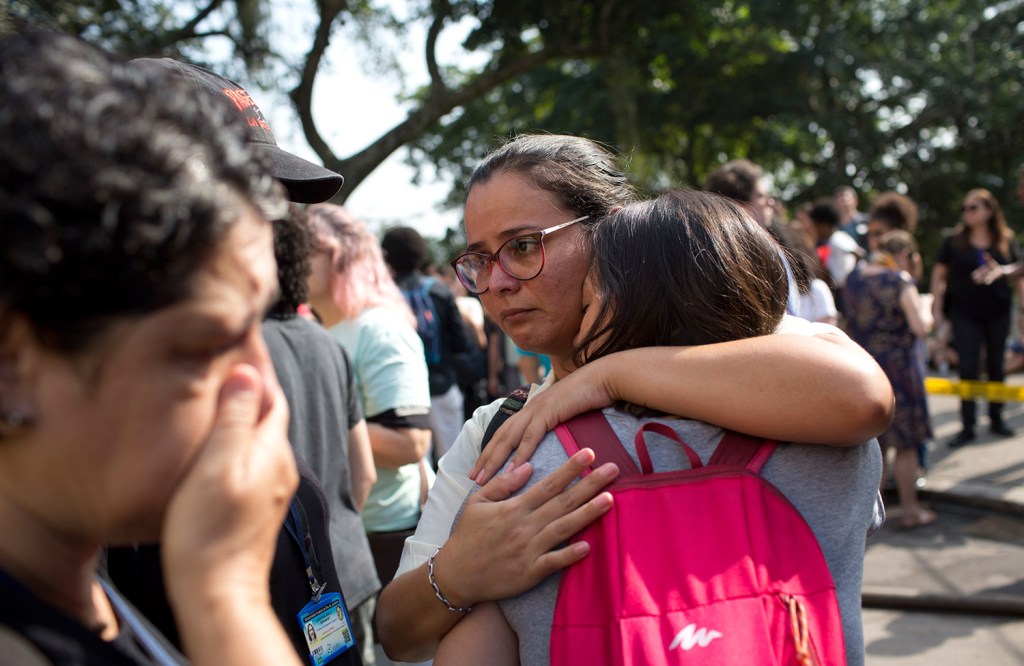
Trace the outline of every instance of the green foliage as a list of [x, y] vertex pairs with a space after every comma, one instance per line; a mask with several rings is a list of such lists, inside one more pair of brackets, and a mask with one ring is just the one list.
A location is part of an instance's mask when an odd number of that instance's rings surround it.
[[[275, 0], [274, 11], [311, 13], [309, 61], [318, 65], [330, 40], [343, 36], [365, 56], [366, 68], [379, 76], [402, 77], [396, 54], [408, 39], [408, 22], [470, 25], [462, 46], [479, 59], [437, 66], [430, 84], [402, 93], [416, 122], [402, 125], [349, 158], [339, 159], [322, 140], [308, 109], [297, 108], [307, 137], [327, 165], [346, 172], [348, 192], [389, 153], [404, 145], [410, 164], [435, 168], [454, 182], [450, 203], [458, 206], [464, 197], [460, 187], [474, 165], [504, 138], [522, 132], [564, 132], [589, 136], [623, 152], [638, 187], [649, 192], [680, 185], [699, 186], [714, 167], [729, 159], [748, 156], [774, 175], [777, 195], [791, 205], [832, 192], [837, 185], [854, 185], [865, 208], [873, 195], [891, 188], [906, 192], [921, 205], [920, 239], [926, 260], [932, 256], [942, 229], [955, 223], [962, 193], [978, 185], [990, 188], [1003, 203], [1012, 222], [1022, 225], [1024, 213], [1013, 201], [1014, 172], [1024, 158], [1024, 0], [727, 0], [669, 3], [658, 0], [414, 0], [403, 5], [363, 0]], [[268, 0], [11, 0], [0, 15], [0, 30], [17, 17], [78, 34], [126, 55], [170, 55], [209, 65], [232, 77], [245, 65], [251, 77], [289, 93], [304, 65], [276, 51]], [[230, 62], [206, 63], [227, 42]], [[327, 23], [315, 44], [312, 36], [317, 18]], [[441, 246], [460, 242], [457, 229]], [[312, 96], [292, 95], [300, 106]]]
[[[954, 224], [962, 193], [976, 185], [991, 188], [1016, 220], [1024, 222], [1012, 199], [1015, 167], [1024, 160], [1024, 59], [1024, 2], [865, 0], [779, 3], [775, 1], [670, 3], [578, 2], [556, 15], [544, 14], [541, 3], [490, 3], [493, 10], [469, 43], [499, 45], [497, 58], [512, 56], [516, 50], [544, 48], [551, 40], [571, 38], [578, 56], [551, 61], [466, 104], [415, 142], [412, 163], [435, 163], [461, 183], [478, 160], [503, 137], [524, 131], [565, 132], [585, 135], [612, 144], [627, 156], [636, 184], [649, 192], [677, 185], [699, 186], [710, 171], [729, 158], [749, 157], [774, 174], [778, 194], [792, 204], [830, 193], [839, 185], [854, 185], [865, 206], [877, 192], [897, 188], [918, 200], [922, 210], [921, 241], [927, 258], [935, 251], [942, 228]], [[614, 31], [605, 35], [597, 16], [614, 15]]]

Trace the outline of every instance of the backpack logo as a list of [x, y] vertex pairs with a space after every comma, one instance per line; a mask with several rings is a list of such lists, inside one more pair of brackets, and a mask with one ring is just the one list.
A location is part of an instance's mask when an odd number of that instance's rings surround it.
[[723, 637], [721, 633], [715, 630], [711, 630], [704, 628], [697, 629], [696, 624], [691, 623], [680, 631], [669, 646], [668, 650], [671, 651], [677, 648], [687, 651], [698, 646], [702, 648], [708, 646], [713, 640]]

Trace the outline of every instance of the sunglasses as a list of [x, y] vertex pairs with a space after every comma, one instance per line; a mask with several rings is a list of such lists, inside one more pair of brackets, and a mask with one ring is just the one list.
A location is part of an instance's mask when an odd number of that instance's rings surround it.
[[521, 281], [528, 281], [538, 276], [544, 267], [545, 259], [544, 237], [590, 217], [583, 216], [573, 220], [535, 232], [513, 238], [501, 245], [495, 254], [472, 252], [462, 254], [449, 264], [455, 269], [459, 281], [471, 294], [482, 294], [489, 289], [489, 278], [496, 262], [508, 276]]
[[980, 208], [988, 206], [981, 204], [976, 203], [962, 206], [962, 212], [974, 212]]

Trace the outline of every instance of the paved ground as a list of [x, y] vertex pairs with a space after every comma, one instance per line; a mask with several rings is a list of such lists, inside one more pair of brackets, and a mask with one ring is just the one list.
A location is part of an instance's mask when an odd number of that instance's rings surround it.
[[[889, 523], [869, 541], [865, 570], [865, 604], [864, 617], [867, 664], [874, 666], [1007, 666], [1024, 664], [1024, 404], [1007, 405], [1006, 415], [1019, 434], [1011, 439], [991, 439], [982, 420], [978, 442], [958, 450], [949, 450], [944, 442], [959, 431], [959, 399], [951, 396], [931, 396], [930, 401], [937, 442], [930, 455], [930, 470], [923, 495], [940, 514], [937, 524], [908, 532], [898, 529], [898, 513], [891, 510]], [[1017, 376], [1010, 382], [1024, 383], [1024, 377]]]

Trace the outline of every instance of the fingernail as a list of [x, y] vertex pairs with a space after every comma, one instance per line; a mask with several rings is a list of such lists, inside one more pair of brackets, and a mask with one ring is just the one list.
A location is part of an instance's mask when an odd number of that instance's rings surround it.
[[614, 463], [605, 463], [599, 467], [596, 471], [599, 475], [605, 478], [613, 478], [617, 476], [619, 471], [617, 465]]
[[585, 464], [590, 464], [595, 459], [595, 455], [592, 449], [588, 448], [584, 448], [576, 452], [572, 457], [577, 462]]

